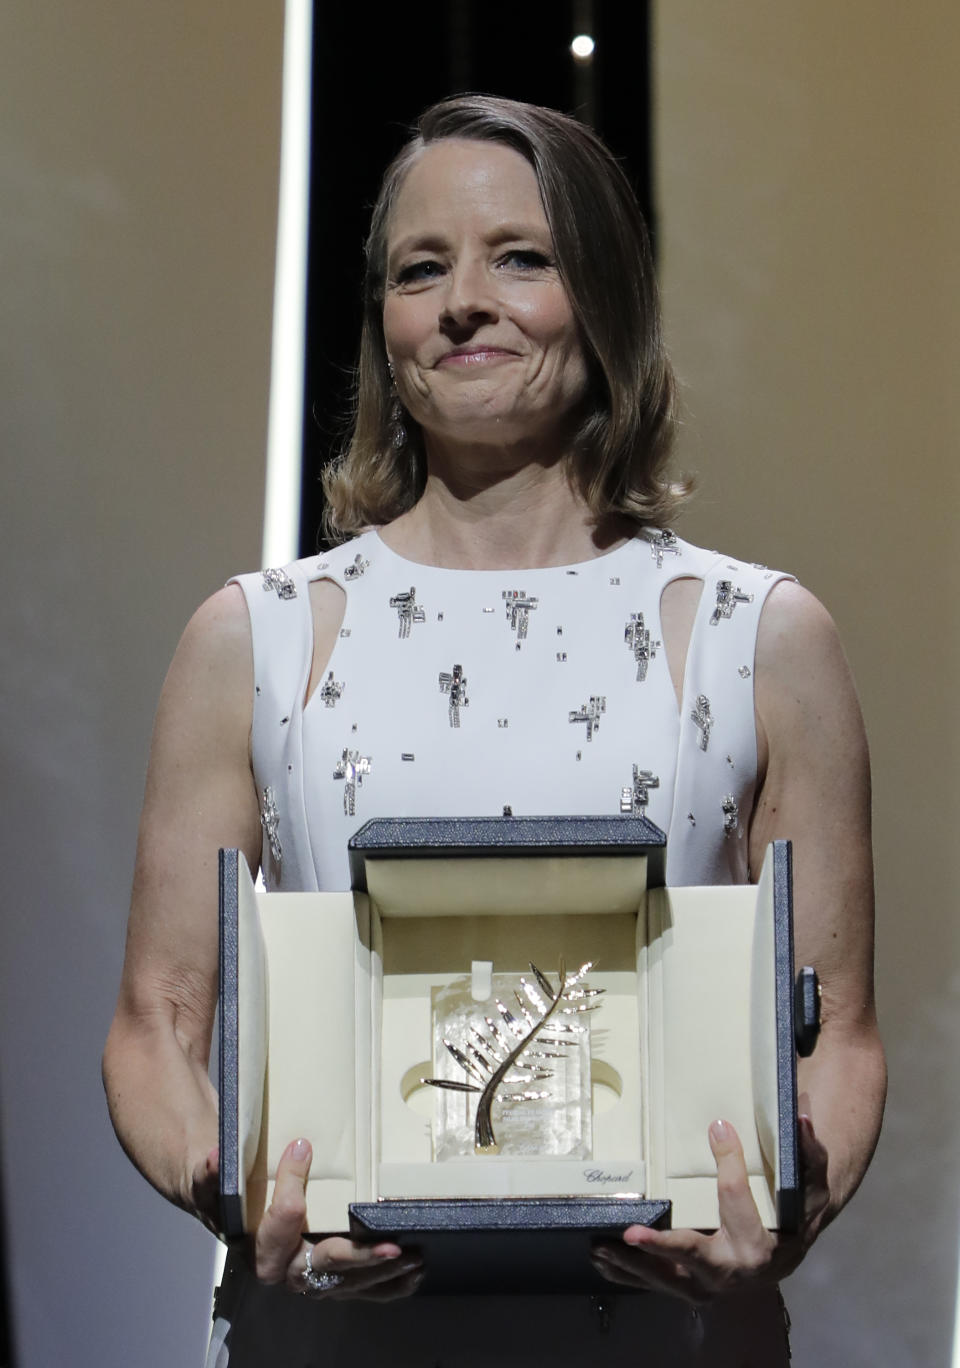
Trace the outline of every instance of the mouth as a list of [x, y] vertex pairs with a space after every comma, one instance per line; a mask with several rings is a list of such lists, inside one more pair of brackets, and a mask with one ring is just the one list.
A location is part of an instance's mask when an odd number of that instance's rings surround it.
[[476, 344], [454, 348], [447, 352], [434, 364], [438, 367], [444, 366], [467, 367], [489, 364], [515, 359], [519, 354], [508, 349], [487, 344]]

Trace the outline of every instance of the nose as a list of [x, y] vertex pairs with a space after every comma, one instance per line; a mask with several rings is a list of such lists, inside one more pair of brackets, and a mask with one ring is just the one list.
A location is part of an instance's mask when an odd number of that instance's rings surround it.
[[499, 313], [496, 296], [486, 270], [481, 262], [461, 261], [450, 272], [441, 308], [440, 326], [447, 331], [472, 331], [483, 324], [497, 320]]

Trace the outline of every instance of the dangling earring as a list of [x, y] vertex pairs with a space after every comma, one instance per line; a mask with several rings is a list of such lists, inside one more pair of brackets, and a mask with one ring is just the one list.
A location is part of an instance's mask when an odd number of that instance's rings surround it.
[[400, 451], [407, 445], [407, 433], [403, 419], [404, 411], [397, 392], [393, 364], [388, 359], [388, 369], [390, 377], [392, 401], [388, 426], [390, 434], [390, 439], [395, 450]]

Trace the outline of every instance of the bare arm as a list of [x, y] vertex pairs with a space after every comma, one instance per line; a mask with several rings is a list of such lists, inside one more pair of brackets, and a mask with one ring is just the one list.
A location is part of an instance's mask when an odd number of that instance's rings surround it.
[[[118, 1004], [104, 1054], [103, 1071], [111, 1117], [123, 1147], [139, 1170], [163, 1195], [217, 1230], [217, 1100], [207, 1075], [218, 978], [217, 853], [221, 846], [241, 848], [252, 871], [259, 867], [261, 836], [258, 799], [250, 763], [253, 675], [250, 626], [240, 589], [232, 585], [203, 604], [187, 627], [165, 682], [153, 737], [138, 848], [125, 962]], [[414, 1291], [421, 1261], [389, 1242], [366, 1248], [336, 1237], [311, 1246], [303, 1237], [306, 1216], [305, 1187], [312, 1155], [308, 1136], [289, 1144], [280, 1160], [272, 1200], [251, 1242], [250, 1260], [259, 1278], [304, 1293], [308, 1250], [314, 1273], [333, 1278], [315, 1294], [391, 1299]], [[325, 618], [316, 636], [327, 638], [334, 629]]]
[[741, 1144], [729, 1123], [719, 1120], [710, 1126], [710, 1142], [717, 1164], [721, 1226], [713, 1235], [691, 1230], [662, 1231], [629, 1227], [621, 1244], [601, 1245], [596, 1252], [597, 1266], [613, 1282], [665, 1291], [696, 1301], [777, 1281], [796, 1267], [824, 1224], [835, 1216], [859, 1185], [876, 1144], [885, 1093], [885, 1067], [875, 1019], [873, 991], [873, 896], [868, 755], [861, 716], [850, 674], [832, 620], [816, 599], [796, 585], [783, 583], [772, 591], [761, 618], [755, 671], [759, 753], [758, 794], [749, 835], [751, 869], [759, 872], [769, 841], [781, 837], [793, 840], [796, 962], [815, 965], [823, 986], [823, 1030], [814, 1055], [801, 1066], [800, 1153], [806, 1172], [805, 1210], [800, 1235], [778, 1238], [764, 1228], [750, 1192]]
[[139, 838], [124, 970], [116, 1014], [104, 1054], [104, 1077], [112, 1120], [125, 1150], [144, 1176], [174, 1203], [214, 1220], [213, 1193], [206, 1179], [207, 1157], [217, 1144], [216, 1098], [206, 1076], [217, 993], [217, 852], [220, 846], [240, 846], [253, 870], [259, 867], [260, 839], [259, 811], [248, 757], [253, 687], [249, 623], [239, 587], [231, 586], [212, 597], [197, 612], [184, 633], [164, 685], [154, 731]]
[[796, 959], [816, 966], [822, 985], [822, 1035], [813, 1056], [800, 1062], [799, 1088], [807, 1096], [816, 1131], [829, 1153], [829, 1202], [822, 1223], [832, 1219], [858, 1187], [877, 1143], [885, 1092], [885, 1064], [876, 1024], [873, 988], [873, 900], [869, 760], [861, 715], [850, 673], [832, 620], [816, 599], [795, 584], [782, 584], [772, 593], [763, 615], [757, 658], [757, 706], [762, 748], [766, 746], [766, 766], [750, 832], [751, 869], [758, 870], [768, 843], [779, 836], [792, 839], [794, 859]]

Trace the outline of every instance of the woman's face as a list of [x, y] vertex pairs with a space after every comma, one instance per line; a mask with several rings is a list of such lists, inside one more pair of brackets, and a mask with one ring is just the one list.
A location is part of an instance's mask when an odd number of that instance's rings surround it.
[[450, 138], [427, 146], [406, 176], [391, 217], [387, 245], [387, 279], [383, 316], [384, 335], [400, 399], [428, 436], [455, 442], [511, 445], [518, 442], [558, 440], [587, 386], [587, 369], [573, 312], [556, 265], [552, 240], [533, 168], [513, 149], [493, 143]]

